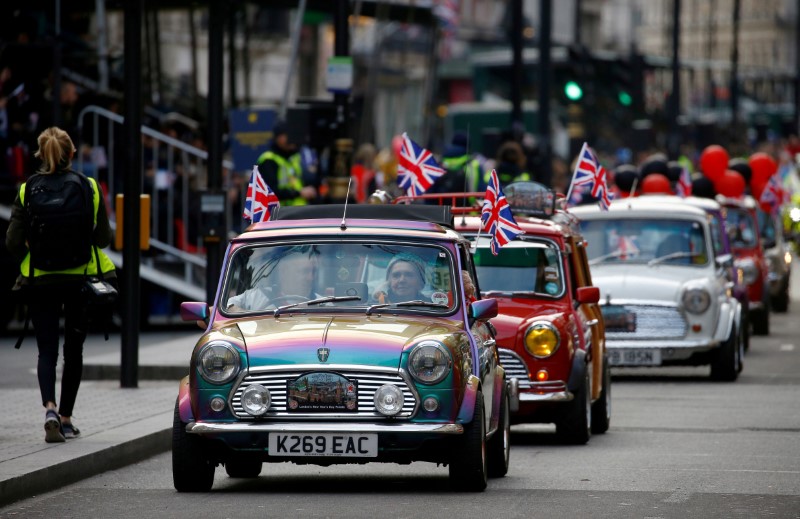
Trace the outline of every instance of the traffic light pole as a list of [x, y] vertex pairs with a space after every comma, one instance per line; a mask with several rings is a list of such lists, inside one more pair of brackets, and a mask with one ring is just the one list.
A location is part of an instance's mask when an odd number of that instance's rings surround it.
[[551, 44], [552, 0], [540, 0], [539, 62], [539, 85], [538, 108], [538, 141], [540, 157], [540, 171], [536, 172], [536, 180], [549, 187], [551, 180], [550, 105], [551, 61], [550, 56]]
[[524, 66], [522, 57], [523, 29], [523, 9], [522, 0], [512, 0], [511, 32], [512, 52], [513, 61], [512, 72], [511, 99], [512, 104], [511, 123], [512, 130], [515, 138], [520, 140], [524, 131], [524, 122], [522, 108], [522, 89]]
[[678, 117], [681, 105], [680, 101], [681, 97], [680, 88], [680, 61], [679, 56], [681, 0], [673, 0], [673, 7], [672, 56], [672, 91], [669, 100], [669, 133], [667, 146], [669, 158], [676, 161], [680, 154], [680, 129], [678, 123]]

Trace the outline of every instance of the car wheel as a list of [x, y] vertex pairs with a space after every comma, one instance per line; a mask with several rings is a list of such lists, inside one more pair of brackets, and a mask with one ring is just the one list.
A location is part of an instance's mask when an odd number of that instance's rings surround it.
[[463, 490], [477, 492], [485, 490], [488, 481], [488, 469], [487, 465], [485, 415], [482, 392], [477, 391], [475, 408], [472, 421], [464, 426], [464, 432], [453, 453], [449, 467], [449, 474], [450, 480], [456, 490]]
[[498, 428], [494, 434], [487, 443], [487, 449], [488, 477], [504, 477], [508, 472], [510, 457], [510, 423], [509, 398], [504, 384], [503, 394], [501, 398], [500, 413]]
[[177, 401], [176, 403], [173, 424], [172, 447], [172, 464], [173, 482], [175, 489], [179, 492], [207, 492], [213, 487], [215, 464], [204, 457], [200, 438], [187, 434], [185, 430], [186, 424], [181, 422]]
[[751, 311], [753, 330], [754, 335], [765, 336], [770, 334], [770, 315], [768, 307], [764, 306], [758, 310], [755, 314]]
[[743, 368], [745, 353], [745, 343], [748, 331], [740, 325], [739, 329], [738, 350], [738, 363], [737, 372], [740, 373], [742, 372]]
[[743, 306], [742, 311], [740, 323], [740, 327], [742, 330], [742, 335], [743, 351], [745, 352], [749, 351], [750, 341], [750, 313], [749, 308]]
[[789, 298], [789, 293], [788, 282], [786, 287], [781, 290], [776, 296], [772, 298], [771, 306], [774, 311], [778, 313], [784, 313], [788, 311], [790, 296]]
[[586, 444], [589, 440], [591, 436], [592, 407], [591, 400], [591, 391], [590, 368], [588, 365], [580, 387], [574, 392], [573, 399], [565, 405], [563, 414], [556, 423], [556, 433], [559, 438], [566, 443], [573, 444]]
[[710, 376], [712, 380], [723, 381], [736, 381], [739, 372], [740, 354], [739, 335], [734, 324], [731, 330], [729, 337], [713, 354], [712, 359]]
[[229, 477], [234, 478], [254, 478], [258, 477], [262, 469], [262, 462], [256, 459], [237, 459], [235, 460], [230, 460], [225, 463], [225, 469]]
[[607, 359], [603, 361], [602, 380], [602, 385], [600, 397], [592, 406], [591, 415], [591, 432], [594, 434], [603, 434], [609, 429], [610, 425], [612, 404], [611, 401], [611, 377]]

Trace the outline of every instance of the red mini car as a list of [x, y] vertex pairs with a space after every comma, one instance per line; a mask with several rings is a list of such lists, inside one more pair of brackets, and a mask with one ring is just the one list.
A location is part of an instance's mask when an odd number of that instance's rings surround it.
[[[592, 285], [585, 245], [575, 218], [568, 213], [555, 210], [555, 194], [539, 184], [525, 182], [505, 186], [505, 193], [514, 213], [516, 221], [525, 232], [493, 255], [490, 248], [491, 238], [479, 230], [481, 222], [479, 216], [455, 216], [455, 229], [473, 241], [473, 259], [478, 277], [476, 283], [482, 297], [498, 300], [498, 316], [493, 319], [500, 358], [509, 381], [513, 423], [555, 423], [557, 435], [567, 443], [583, 444], [589, 440], [592, 433], [605, 433], [609, 427], [611, 416], [611, 380], [606, 350], [604, 321], [598, 305], [599, 289]], [[481, 198], [483, 193], [469, 193], [461, 196]], [[475, 209], [453, 207], [456, 213]], [[452, 195], [438, 195], [446, 203]]]
[[748, 196], [741, 200], [721, 197], [717, 199], [724, 208], [726, 227], [735, 258], [733, 263], [741, 273], [744, 283], [747, 287], [749, 303], [749, 318], [755, 335], [768, 335], [770, 330], [770, 299], [768, 279], [769, 269], [762, 247], [757, 215], [757, 207], [754, 199]]

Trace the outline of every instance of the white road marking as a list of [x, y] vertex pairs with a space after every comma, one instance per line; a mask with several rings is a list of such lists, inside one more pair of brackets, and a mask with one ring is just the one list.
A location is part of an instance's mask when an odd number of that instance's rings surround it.
[[780, 351], [794, 351], [795, 347], [794, 344], [781, 344], [780, 347]]

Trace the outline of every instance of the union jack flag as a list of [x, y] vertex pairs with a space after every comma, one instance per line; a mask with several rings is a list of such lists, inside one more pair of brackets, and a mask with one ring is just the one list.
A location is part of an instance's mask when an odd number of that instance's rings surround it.
[[608, 210], [610, 203], [610, 199], [607, 184], [607, 173], [598, 160], [588, 145], [584, 143], [578, 158], [572, 179], [569, 194], [575, 188], [579, 186], [587, 186], [591, 189], [590, 194], [597, 199], [602, 210]]
[[259, 171], [257, 166], [254, 166], [248, 187], [242, 217], [254, 223], [265, 221], [269, 218], [271, 211], [280, 206], [280, 204], [277, 196], [264, 181]]
[[417, 144], [403, 132], [402, 139], [403, 143], [398, 158], [398, 184], [401, 189], [405, 189], [408, 196], [415, 196], [425, 193], [439, 177], [445, 174], [445, 170], [437, 163], [432, 153]]
[[768, 205], [770, 209], [770, 213], [776, 213], [778, 209], [784, 200], [784, 191], [778, 174], [776, 173], [770, 177], [759, 199], [759, 203]]
[[682, 166], [681, 174], [676, 185], [676, 194], [681, 197], [687, 197], [691, 195], [692, 191], [692, 182], [691, 177], [689, 173], [688, 168]]
[[508, 243], [518, 235], [524, 232], [518, 225], [514, 219], [506, 198], [502, 191], [496, 170], [492, 170], [490, 182], [487, 188], [481, 214], [482, 229], [492, 235], [491, 250], [493, 255], [497, 255], [500, 248]]

